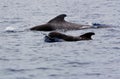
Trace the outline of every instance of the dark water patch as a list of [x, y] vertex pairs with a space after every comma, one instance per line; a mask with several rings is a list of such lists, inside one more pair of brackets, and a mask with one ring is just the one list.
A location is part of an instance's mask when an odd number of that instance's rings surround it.
[[120, 47], [112, 47], [112, 49], [120, 50]]
[[25, 32], [23, 31], [22, 31], [14, 29], [13, 30], [11, 29], [6, 30], [6, 29], [2, 32], [7, 33], [16, 33]]
[[12, 33], [10, 34], [14, 33], [18, 33], [25, 32], [25, 30], [19, 30], [16, 29], [12, 30], [4, 30], [3, 33], [7, 33], [9, 34]]
[[10, 68], [6, 69], [6, 71], [11, 72], [18, 73], [16, 72], [21, 72], [30, 71], [32, 69], [17, 69]]
[[57, 76], [57, 74], [50, 74], [52, 75], [48, 75], [53, 77], [56, 76]]
[[52, 77], [56, 77], [61, 75], [58, 74], [52, 74], [48, 76]]
[[9, 61], [9, 59], [4, 58], [0, 58], [1, 61]]
[[77, 64], [82, 65], [91, 64], [88, 62], [70, 62], [67, 64]]
[[5, 5], [2, 7], [5, 8], [9, 6]]
[[113, 50], [120, 50], [120, 47], [116, 46], [106, 46], [108, 47], [104, 47], [101, 49]]
[[63, 69], [58, 68], [54, 68], [42, 67], [37, 67], [39, 68], [34, 68], [38, 70], [44, 70], [42, 71], [46, 70], [50, 71], [48, 70], [54, 70], [61, 71]]
[[5, 30], [6, 33], [16, 33], [18, 31], [12, 30]]
[[86, 66], [91, 64], [91, 62], [67, 62], [69, 63], [64, 63], [65, 65], [69, 65], [73, 67], [77, 67]]
[[40, 67], [35, 69], [42, 70], [50, 70], [52, 68]]
[[86, 76], [99, 76], [103, 74], [100, 73], [85, 73]]

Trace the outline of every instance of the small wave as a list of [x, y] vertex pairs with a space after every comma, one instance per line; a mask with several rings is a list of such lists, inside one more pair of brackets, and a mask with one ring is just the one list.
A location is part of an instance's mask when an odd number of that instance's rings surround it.
[[61, 76], [58, 74], [51, 74], [48, 76], [54, 77]]
[[16, 32], [16, 28], [11, 26], [7, 27], [5, 29], [6, 32]]
[[32, 69], [19, 69], [7, 68], [9, 69], [5, 69], [9, 72], [21, 72], [30, 71]]
[[10, 69], [5, 69], [12, 72], [18, 72], [25, 71], [25, 69], [14, 69], [8, 68]]
[[44, 70], [48, 70], [52, 68], [40, 67], [35, 69], [37, 69]]
[[[8, 26], [10, 27], [6, 27], [4, 31], [5, 32], [15, 33], [18, 32], [24, 32], [25, 30], [24, 29], [22, 30], [16, 27]], [[28, 31], [27, 29], [26, 31]]]
[[91, 64], [88, 62], [70, 62], [67, 64], [73, 64], [84, 65]]
[[91, 62], [69, 62], [64, 64], [69, 65], [71, 65], [73, 67], [85, 66], [91, 64]]
[[99, 73], [85, 73], [85, 75], [90, 76], [99, 76], [103, 74]]
[[9, 59], [1, 58], [0, 59], [0, 60], [7, 61], [9, 61]]
[[120, 50], [120, 47], [112, 47], [113, 49]]

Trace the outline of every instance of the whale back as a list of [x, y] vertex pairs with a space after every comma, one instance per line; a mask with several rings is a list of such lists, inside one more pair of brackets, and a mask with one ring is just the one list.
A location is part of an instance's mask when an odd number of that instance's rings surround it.
[[30, 30], [43, 31], [51, 31], [56, 29], [52, 28], [54, 27], [49, 24], [44, 24], [42, 25], [41, 25], [30, 28]]
[[62, 38], [66, 37], [66, 35], [58, 32], [50, 32], [48, 36], [52, 38], [56, 37], [57, 38], [64, 39]]

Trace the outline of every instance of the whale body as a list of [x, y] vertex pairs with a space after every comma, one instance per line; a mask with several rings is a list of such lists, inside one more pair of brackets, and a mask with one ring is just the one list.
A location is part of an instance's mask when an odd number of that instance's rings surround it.
[[79, 36], [74, 36], [68, 35], [58, 32], [50, 32], [47, 36], [43, 37], [45, 38], [45, 42], [57, 42], [70, 41], [77, 41], [88, 40], [92, 40], [91, 36], [96, 34], [93, 32], [88, 32]]
[[30, 28], [30, 30], [41, 31], [47, 31], [60, 30], [77, 30], [90, 28], [94, 27], [91, 25], [85, 25], [73, 23], [69, 22], [64, 19], [67, 15], [65, 14], [61, 14], [57, 16], [49, 21], [45, 24], [40, 25]]

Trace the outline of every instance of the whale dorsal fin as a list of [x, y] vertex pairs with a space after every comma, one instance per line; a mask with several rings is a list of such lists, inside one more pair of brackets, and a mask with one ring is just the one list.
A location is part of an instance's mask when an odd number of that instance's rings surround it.
[[56, 22], [60, 22], [65, 21], [64, 18], [68, 15], [65, 14], [61, 14], [57, 16], [49, 21], [48, 23]]
[[91, 36], [96, 34], [93, 32], [89, 32], [87, 33], [86, 33], [82, 35], [79, 36], [83, 39], [90, 40], [92, 39]]

